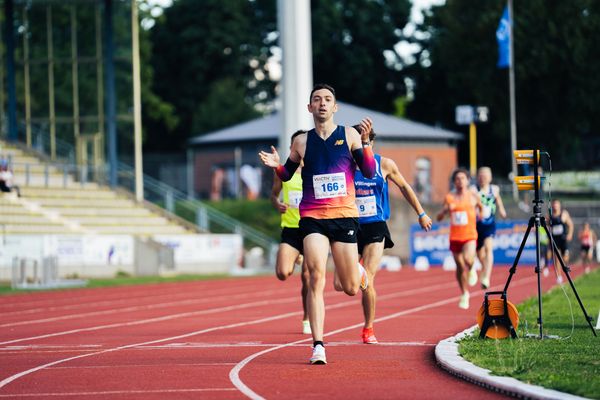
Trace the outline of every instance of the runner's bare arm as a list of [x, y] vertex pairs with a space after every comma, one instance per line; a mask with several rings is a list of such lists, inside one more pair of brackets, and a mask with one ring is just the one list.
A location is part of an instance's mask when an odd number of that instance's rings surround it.
[[565, 210], [563, 210], [563, 216], [564, 222], [567, 226], [567, 230], [566, 240], [570, 242], [572, 240], [574, 231], [574, 225], [569, 213]]
[[346, 138], [353, 157], [362, 174], [367, 178], [372, 178], [375, 174], [375, 160], [372, 148], [369, 139], [369, 132], [371, 131], [372, 123], [368, 117], [360, 121], [361, 132], [360, 133], [352, 127], [346, 127]]
[[[284, 165], [280, 165], [280, 157], [275, 147], [271, 145], [271, 153], [260, 151], [259, 156], [264, 165], [271, 168], [274, 168], [277, 175], [282, 181], [287, 181], [291, 178], [301, 162], [301, 154], [298, 150], [297, 142], [301, 140], [294, 140], [290, 151], [290, 155]], [[305, 147], [305, 139], [303, 143]]]
[[389, 158], [381, 157], [381, 166], [384, 177], [384, 179], [389, 179], [397, 185], [404, 197], [414, 210], [418, 216], [419, 223], [422, 229], [429, 231], [432, 225], [432, 220], [425, 212], [418, 198], [411, 187], [400, 172], [395, 162]]
[[472, 204], [475, 206], [476, 210], [480, 216], [483, 215], [483, 204], [479, 195], [477, 194], [471, 193], [472, 195]]
[[499, 187], [495, 184], [492, 188], [496, 200], [497, 208], [499, 213], [502, 218], [506, 218], [507, 214], [501, 197]]
[[449, 207], [448, 200], [446, 199], [444, 199], [444, 203], [442, 208], [438, 214], [437, 213], [436, 219], [437, 221], [441, 221], [443, 220], [446, 213], [449, 213]]
[[279, 196], [281, 192], [282, 188], [282, 182], [279, 178], [275, 172], [274, 177], [272, 189], [270, 199], [272, 204], [277, 211], [281, 213], [285, 213], [287, 209], [287, 205], [279, 200]]

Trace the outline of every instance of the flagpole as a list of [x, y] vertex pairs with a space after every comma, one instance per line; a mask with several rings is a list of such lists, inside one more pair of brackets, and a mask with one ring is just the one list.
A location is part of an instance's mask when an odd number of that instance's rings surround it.
[[[510, 156], [512, 164], [512, 168], [513, 180], [517, 175], [517, 168], [516, 159], [513, 155], [517, 144], [516, 119], [515, 85], [514, 68], [514, 57], [513, 14], [512, 0], [508, 0], [509, 32], [509, 86], [510, 108], [510, 133], [511, 151]], [[518, 202], [518, 189], [515, 183], [512, 186], [514, 200]]]

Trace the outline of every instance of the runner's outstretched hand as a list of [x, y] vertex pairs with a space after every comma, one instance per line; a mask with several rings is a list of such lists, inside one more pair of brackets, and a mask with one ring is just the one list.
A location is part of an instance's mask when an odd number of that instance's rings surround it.
[[259, 152], [259, 156], [261, 160], [265, 166], [273, 168], [277, 168], [280, 164], [280, 157], [275, 147], [271, 145], [271, 153], [265, 152], [266, 151], [261, 151]]

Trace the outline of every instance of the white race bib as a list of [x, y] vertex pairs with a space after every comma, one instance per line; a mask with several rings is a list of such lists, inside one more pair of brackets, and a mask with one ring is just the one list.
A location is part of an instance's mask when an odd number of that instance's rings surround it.
[[492, 214], [492, 207], [488, 206], [489, 205], [485, 205], [483, 206], [482, 215], [482, 219], [488, 219]]
[[289, 207], [294, 208], [298, 208], [302, 198], [302, 191], [289, 191], [288, 194]]
[[369, 196], [365, 197], [356, 197], [356, 203], [359, 213], [359, 217], [366, 217], [373, 216], [377, 214], [376, 200], [375, 196]]
[[467, 212], [465, 211], [455, 211], [451, 213], [451, 225], [458, 226], [463, 226], [468, 224], [468, 219]]
[[561, 225], [556, 225], [552, 226], [552, 233], [554, 236], [558, 236], [563, 234], [564, 232], [564, 225], [560, 224]]
[[343, 197], [347, 195], [346, 181], [344, 172], [316, 175], [313, 176], [313, 185], [315, 197], [317, 199], [321, 199]]

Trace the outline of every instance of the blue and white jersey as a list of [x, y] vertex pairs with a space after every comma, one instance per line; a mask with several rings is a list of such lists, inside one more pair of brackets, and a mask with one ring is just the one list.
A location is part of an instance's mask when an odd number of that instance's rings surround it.
[[354, 180], [356, 199], [356, 203], [359, 213], [359, 223], [362, 224], [385, 221], [389, 219], [390, 215], [390, 210], [388, 194], [388, 185], [386, 179], [384, 179], [381, 168], [381, 156], [375, 153], [376, 171], [375, 176], [371, 179], [364, 177], [358, 168], [355, 172]]
[[480, 197], [483, 206], [482, 213], [478, 222], [480, 224], [486, 225], [490, 225], [495, 223], [495, 216], [497, 208], [496, 201], [493, 191], [493, 185], [489, 185], [489, 190], [486, 192], [481, 189], [477, 186], [478, 193]]

